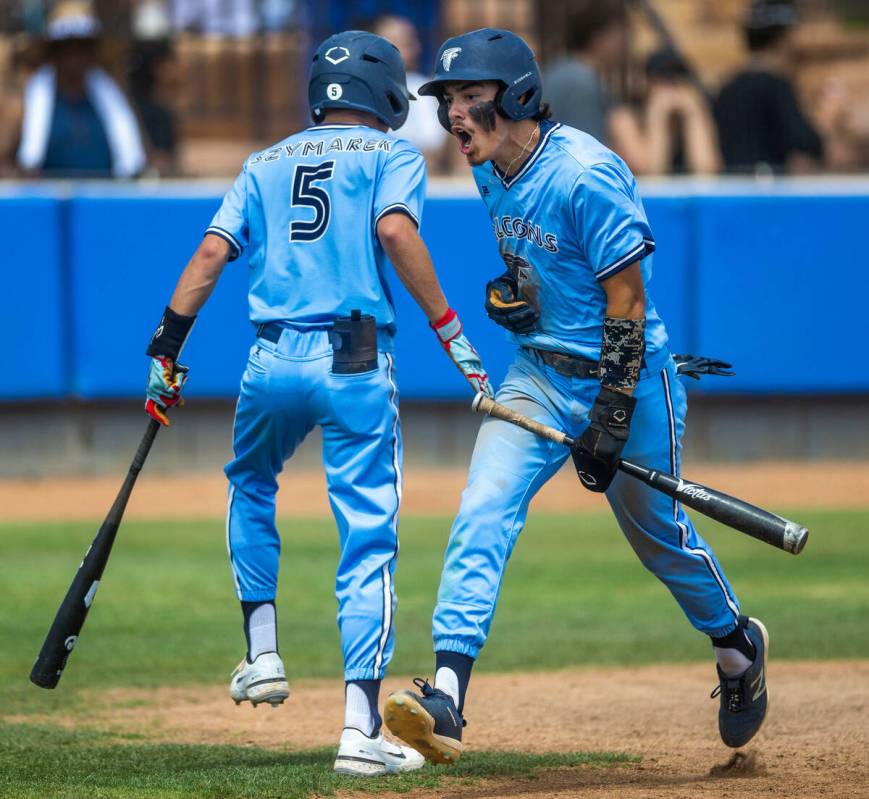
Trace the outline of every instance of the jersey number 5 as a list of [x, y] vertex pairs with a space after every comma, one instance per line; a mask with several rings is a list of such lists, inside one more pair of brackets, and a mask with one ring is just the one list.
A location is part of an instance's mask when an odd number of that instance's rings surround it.
[[314, 218], [310, 220], [299, 220], [291, 222], [289, 236], [290, 242], [310, 242], [318, 240], [324, 233], [330, 221], [331, 211], [330, 197], [324, 188], [315, 185], [316, 182], [327, 181], [333, 177], [334, 161], [330, 161], [315, 165], [297, 165], [294, 171], [291, 204], [293, 208], [302, 207], [314, 209]]

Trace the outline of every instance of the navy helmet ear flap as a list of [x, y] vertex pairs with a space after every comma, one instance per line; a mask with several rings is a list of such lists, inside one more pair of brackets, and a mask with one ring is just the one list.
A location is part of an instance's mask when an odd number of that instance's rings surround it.
[[506, 87], [499, 95], [500, 100], [498, 104], [499, 111], [509, 118], [515, 120], [521, 120], [534, 116], [540, 109], [542, 97], [542, 83], [539, 70], [529, 70], [511, 85]]
[[438, 120], [442, 126], [449, 132], [451, 131], [451, 124], [449, 118], [449, 109], [446, 102], [441, 94], [438, 99], [438, 105], [437, 114]]

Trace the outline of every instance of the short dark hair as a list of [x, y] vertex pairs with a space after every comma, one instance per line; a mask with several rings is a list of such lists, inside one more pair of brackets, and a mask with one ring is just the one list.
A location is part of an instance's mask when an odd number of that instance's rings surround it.
[[551, 119], [552, 115], [550, 104], [546, 102], [541, 104], [539, 109], [532, 117], [533, 120], [539, 121]]
[[603, 31], [615, 25], [624, 25], [627, 21], [627, 9], [624, 0], [594, 0], [583, 4], [580, 8], [573, 11], [568, 17], [566, 43], [568, 49], [572, 51], [583, 51], [587, 49], [595, 37]]

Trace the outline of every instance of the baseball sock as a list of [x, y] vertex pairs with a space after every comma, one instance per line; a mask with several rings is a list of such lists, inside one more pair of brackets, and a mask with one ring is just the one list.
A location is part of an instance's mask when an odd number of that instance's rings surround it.
[[276, 609], [273, 601], [261, 602], [248, 602], [242, 601], [241, 604], [244, 617], [244, 630], [248, 648], [247, 655], [247, 661], [252, 664], [259, 655], [268, 652], [278, 652], [276, 628]]
[[382, 721], [378, 708], [380, 680], [355, 680], [346, 682], [345, 689], [345, 717], [344, 726], [358, 729], [368, 736], [373, 737], [379, 732]]
[[468, 684], [475, 659], [467, 655], [447, 651], [437, 651], [436, 656], [435, 688], [439, 689], [451, 696], [460, 714], [462, 713]]
[[756, 650], [746, 633], [745, 628], [748, 622], [748, 618], [740, 615], [737, 627], [727, 635], [722, 637], [711, 637], [716, 658], [719, 666], [724, 674], [731, 677], [741, 674], [752, 665], [756, 656]]

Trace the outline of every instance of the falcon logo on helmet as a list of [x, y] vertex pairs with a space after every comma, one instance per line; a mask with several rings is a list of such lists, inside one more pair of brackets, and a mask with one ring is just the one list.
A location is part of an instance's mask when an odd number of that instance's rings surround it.
[[462, 50], [462, 47], [451, 47], [443, 51], [441, 55], [441, 60], [444, 71], [449, 71], [452, 63]]

